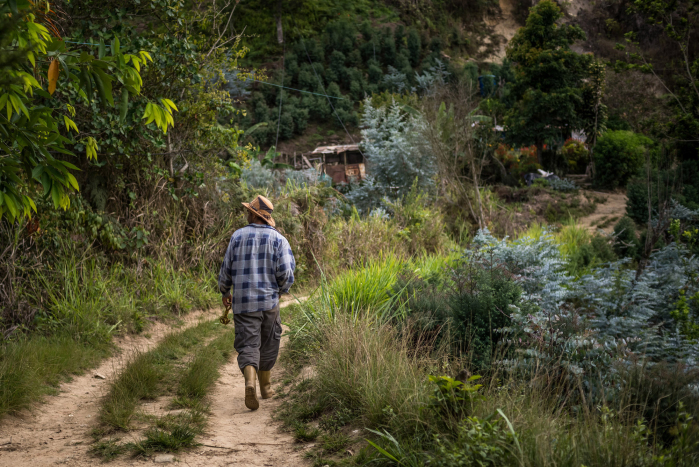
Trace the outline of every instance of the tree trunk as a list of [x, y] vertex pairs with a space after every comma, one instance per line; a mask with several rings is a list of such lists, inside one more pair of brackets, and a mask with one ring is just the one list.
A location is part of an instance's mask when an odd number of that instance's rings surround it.
[[536, 144], [537, 150], [537, 159], [539, 164], [543, 166], [543, 148], [544, 144], [543, 140], [537, 140], [535, 144]]
[[475, 163], [473, 157], [471, 160], [471, 166], [477, 205], [479, 212], [479, 220], [478, 218], [479, 228], [482, 230], [485, 224], [485, 220], [483, 211], [482, 207], [482, 203], [479, 190], [478, 175], [476, 171]]
[[277, 39], [279, 44], [282, 44], [284, 42], [282, 24], [282, 1], [278, 0], [278, 6], [277, 27]]

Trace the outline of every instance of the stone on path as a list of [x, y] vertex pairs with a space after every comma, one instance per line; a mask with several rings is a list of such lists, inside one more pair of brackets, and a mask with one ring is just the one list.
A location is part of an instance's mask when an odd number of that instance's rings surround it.
[[174, 455], [170, 454], [163, 454], [155, 456], [154, 461], [156, 463], [167, 463], [174, 462]]

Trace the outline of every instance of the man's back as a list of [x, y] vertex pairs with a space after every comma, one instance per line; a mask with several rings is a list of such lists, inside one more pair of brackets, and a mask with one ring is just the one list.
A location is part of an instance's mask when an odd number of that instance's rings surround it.
[[224, 295], [232, 288], [232, 313], [242, 313], [272, 310], [278, 303], [280, 294], [288, 292], [294, 280], [295, 261], [288, 242], [280, 233], [268, 225], [251, 224], [236, 231], [231, 238], [219, 275], [219, 288]]

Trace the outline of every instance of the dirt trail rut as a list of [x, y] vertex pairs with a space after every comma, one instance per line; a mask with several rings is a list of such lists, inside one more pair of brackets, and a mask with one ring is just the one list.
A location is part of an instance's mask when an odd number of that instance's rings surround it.
[[[25, 466], [39, 467], [58, 465], [84, 466], [97, 465], [100, 461], [88, 453], [91, 442], [90, 430], [96, 427], [101, 398], [105, 395], [111, 381], [121, 368], [130, 352], [150, 350], [173, 328], [158, 322], [150, 331], [150, 336], [129, 336], [116, 341], [121, 353], [104, 361], [99, 367], [61, 386], [59, 395], [50, 397], [32, 413], [14, 417], [8, 417], [0, 423], [0, 467], [10, 466], [14, 467]], [[253, 466], [303, 466], [300, 453], [295, 451], [293, 438], [289, 435], [278, 432], [278, 425], [271, 419], [281, 402], [275, 399], [261, 400], [260, 409], [253, 413], [244, 407], [244, 381], [234, 356], [222, 369], [222, 375], [211, 395], [211, 415], [206, 433], [200, 441], [203, 445], [196, 450], [175, 455], [175, 461], [190, 466], [248, 465]], [[212, 319], [220, 313], [216, 310], [199, 312], [185, 317], [183, 329], [206, 319]], [[147, 464], [152, 464], [154, 460], [122, 458], [108, 464], [116, 467]], [[95, 378], [95, 374], [106, 376], [104, 380]], [[291, 299], [281, 305], [291, 304]]]
[[596, 232], [601, 227], [606, 233], [611, 233], [617, 221], [626, 214], [626, 204], [627, 198], [624, 193], [600, 193], [607, 199], [605, 203], [597, 205], [595, 212], [590, 215], [580, 219], [578, 223], [592, 233]]

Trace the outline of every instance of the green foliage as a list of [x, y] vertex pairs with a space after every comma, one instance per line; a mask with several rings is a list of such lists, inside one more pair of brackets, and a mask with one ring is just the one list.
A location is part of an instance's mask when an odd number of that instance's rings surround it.
[[676, 308], [670, 312], [671, 317], [675, 320], [681, 333], [688, 339], [695, 342], [699, 339], [699, 291], [687, 298], [685, 290], [680, 290], [679, 294], [679, 298], [675, 305]]
[[570, 172], [575, 173], [584, 173], [589, 161], [589, 151], [585, 145], [581, 141], [570, 138], [565, 141], [565, 142], [561, 150], [561, 152], [567, 159]]
[[482, 385], [478, 384], [471, 384], [471, 382], [481, 378], [478, 374], [470, 377], [466, 383], [447, 376], [434, 376], [430, 375], [428, 380], [434, 384], [433, 393], [430, 397], [428, 406], [430, 410], [435, 411], [438, 416], [447, 420], [452, 419], [461, 419], [473, 412], [474, 404], [484, 399], [483, 395], [479, 394]]
[[[0, 43], [3, 55], [15, 46], [19, 46], [22, 59], [16, 59], [3, 70], [7, 78], [0, 83], [0, 109], [5, 110], [0, 118], [0, 148], [7, 153], [0, 163], [0, 218], [6, 217], [13, 221], [36, 210], [34, 183], [40, 183], [45, 197], [51, 196], [54, 206], [66, 209], [70, 203], [69, 193], [79, 189], [78, 182], [71, 170], [79, 170], [75, 164], [55, 157], [59, 154], [76, 157], [70, 146], [84, 145], [88, 159], [97, 160], [98, 144], [94, 136], [80, 131], [74, 121], [77, 105], [99, 115], [101, 110], [96, 107], [95, 90], [98, 96], [102, 112], [108, 112], [108, 107], [115, 107], [112, 82], [121, 83], [121, 114], [124, 115], [129, 104], [129, 96], [139, 96], [142, 87], [141, 67], [153, 60], [148, 52], [142, 51], [133, 54], [122, 52], [118, 36], [113, 38], [108, 56], [104, 41], [100, 41], [97, 57], [85, 51], [69, 50], [62, 39], [51, 36], [57, 32], [50, 15], [42, 15], [49, 28], [38, 22], [31, 2], [7, 2], [0, 4], [0, 15], [4, 18], [14, 15], [14, 20], [3, 25]], [[156, 119], [159, 127], [166, 131], [168, 125], [175, 125], [170, 112], [177, 107], [168, 98], [157, 103], [148, 102], [145, 118]], [[54, 98], [57, 88], [63, 94], [71, 97], [60, 102]], [[47, 89], [36, 79], [40, 76], [47, 76]]]
[[630, 178], [634, 176], [644, 164], [647, 151], [651, 151], [653, 142], [647, 137], [627, 131], [608, 131], [599, 139], [594, 151], [595, 163], [595, 183], [599, 186], [614, 188], [626, 185]]
[[571, 253], [569, 258], [570, 270], [574, 274], [578, 275], [606, 263], [610, 263], [618, 259], [614, 250], [608, 239], [600, 235], [596, 235], [588, 241], [581, 244]]
[[558, 25], [557, 21], [564, 15], [554, 2], [548, 0], [537, 3], [531, 10], [525, 26], [517, 31], [507, 48], [507, 57], [514, 65], [516, 80], [510, 86], [510, 98], [514, 100], [514, 105], [507, 114], [508, 138], [520, 144], [535, 144], [541, 149], [547, 140], [559, 141], [573, 128], [580, 128], [584, 123], [582, 115], [583, 93], [585, 81], [590, 75], [589, 67], [593, 60], [592, 56], [578, 54], [569, 49], [574, 42], [585, 39], [585, 33], [576, 25]]
[[614, 227], [614, 235], [615, 239], [614, 248], [615, 253], [620, 257], [638, 258], [641, 252], [641, 246], [636, 231], [636, 227], [634, 222], [631, 218], [624, 216], [617, 223]]
[[437, 436], [435, 449], [429, 455], [426, 465], [442, 467], [468, 467], [472, 466], [483, 467], [490, 466], [494, 467], [508, 464], [513, 461], [510, 451], [513, 447], [513, 434], [503, 428], [500, 420], [491, 421], [491, 417], [480, 419], [474, 416], [465, 418], [462, 422], [458, 424], [456, 435], [453, 439], [446, 436]]
[[695, 161], [686, 161], [671, 169], [652, 169], [650, 175], [650, 180], [646, 180], [646, 176], [639, 176], [631, 178], [627, 186], [627, 204], [626, 209], [627, 215], [640, 224], [648, 223], [648, 187], [650, 186], [651, 193], [650, 200], [652, 216], [656, 216], [663, 206], [669, 205], [673, 199], [690, 209], [695, 210], [699, 208], [699, 163]]

